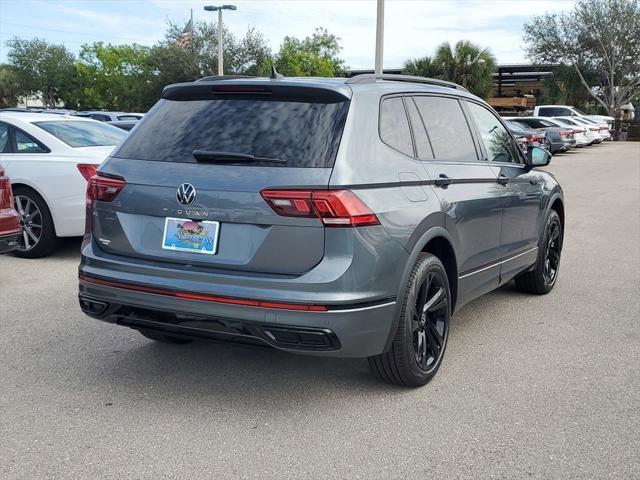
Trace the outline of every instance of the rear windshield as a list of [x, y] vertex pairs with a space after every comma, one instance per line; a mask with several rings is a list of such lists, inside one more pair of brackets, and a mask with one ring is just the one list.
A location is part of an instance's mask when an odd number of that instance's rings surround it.
[[118, 145], [127, 135], [127, 133], [113, 126], [98, 122], [78, 121], [44, 121], [33, 123], [57, 138], [72, 147], [111, 146]]
[[160, 100], [150, 113], [146, 115], [124, 143], [113, 155], [120, 158], [178, 162], [196, 162], [192, 154], [194, 150], [200, 150], [246, 154], [287, 161], [278, 165], [288, 167], [332, 167], [335, 160], [349, 104], [348, 100], [332, 103], [320, 103], [301, 101], [258, 99], [227, 98], [206, 100]]

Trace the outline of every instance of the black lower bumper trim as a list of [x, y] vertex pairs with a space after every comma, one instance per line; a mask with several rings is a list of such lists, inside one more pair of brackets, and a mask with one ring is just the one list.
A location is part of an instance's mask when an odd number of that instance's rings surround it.
[[109, 304], [80, 293], [79, 298], [80, 306], [84, 313], [94, 318], [140, 330], [141, 329], [154, 330], [186, 337], [236, 341], [258, 341], [278, 348], [311, 351], [332, 351], [341, 349], [340, 341], [334, 332], [328, 329], [270, 324], [175, 312], [169, 312], [119, 304]]

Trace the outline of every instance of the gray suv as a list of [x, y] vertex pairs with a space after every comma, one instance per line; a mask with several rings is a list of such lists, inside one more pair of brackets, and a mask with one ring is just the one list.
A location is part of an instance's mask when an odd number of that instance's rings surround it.
[[373, 372], [384, 380], [411, 387], [423, 385], [436, 374], [446, 349], [451, 315], [469, 301], [514, 279], [518, 289], [537, 294], [549, 293], [557, 279], [563, 238], [564, 208], [562, 189], [551, 175], [533, 168], [549, 164], [549, 152], [536, 147], [523, 154], [500, 118], [487, 104], [456, 84], [423, 78], [382, 75], [361, 75], [350, 79], [276, 78], [213, 78], [165, 87], [161, 99], [91, 178], [87, 194], [87, 227], [79, 270], [79, 297], [82, 310], [91, 317], [129, 327], [156, 341], [180, 344], [203, 338], [265, 344], [290, 352], [322, 356], [367, 357]]

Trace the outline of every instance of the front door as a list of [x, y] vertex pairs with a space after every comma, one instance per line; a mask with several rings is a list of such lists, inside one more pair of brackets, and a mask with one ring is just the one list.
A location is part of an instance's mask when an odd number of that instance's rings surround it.
[[510, 279], [516, 274], [534, 263], [537, 255], [537, 246], [540, 229], [540, 220], [542, 213], [542, 185], [541, 180], [535, 171], [527, 171], [521, 152], [509, 132], [496, 115], [484, 106], [473, 102], [466, 102], [471, 116], [474, 120], [486, 158], [497, 170], [499, 186], [501, 190], [503, 211], [500, 244], [501, 268], [501, 283]]

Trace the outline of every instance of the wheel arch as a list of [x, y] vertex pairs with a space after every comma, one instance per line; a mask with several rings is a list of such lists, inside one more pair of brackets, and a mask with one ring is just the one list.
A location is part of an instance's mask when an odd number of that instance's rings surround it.
[[54, 234], [58, 235], [57, 234], [56, 217], [53, 213], [47, 196], [43, 194], [43, 192], [34, 185], [21, 181], [12, 182], [12, 191], [13, 189], [15, 194], [15, 188], [23, 188], [31, 190], [40, 196], [43, 200], [50, 216], [51, 216], [54, 228]]
[[418, 257], [422, 253], [430, 253], [438, 257], [445, 267], [452, 297], [452, 314], [454, 313], [458, 292], [458, 264], [455, 252], [453, 237], [443, 226], [433, 226], [420, 236], [420, 237], [414, 244], [407, 261], [399, 284], [397, 299], [396, 309], [389, 335], [385, 344], [385, 352], [389, 350], [393, 341], [398, 326], [400, 313], [402, 308], [401, 300], [412, 270]]

